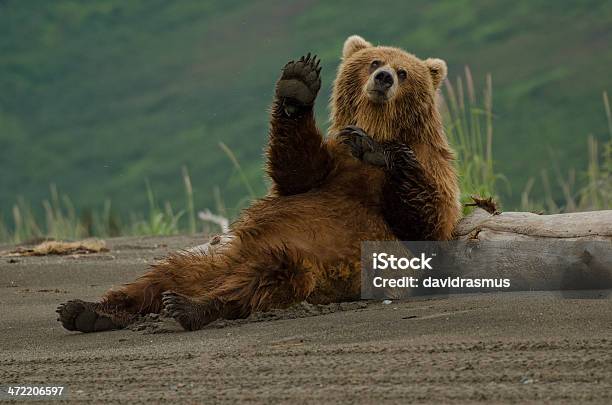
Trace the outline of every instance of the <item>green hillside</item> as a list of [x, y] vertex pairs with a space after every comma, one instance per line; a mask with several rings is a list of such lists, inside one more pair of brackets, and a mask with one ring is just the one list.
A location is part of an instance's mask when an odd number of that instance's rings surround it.
[[214, 207], [212, 190], [217, 185], [227, 205], [234, 208], [247, 193], [236, 170], [218, 144], [223, 141], [236, 155], [257, 193], [263, 193], [262, 152], [267, 136], [267, 110], [280, 67], [288, 60], [312, 50], [323, 60], [323, 93], [317, 108], [319, 120], [323, 126], [327, 118], [326, 102], [344, 38], [357, 32], [373, 42], [401, 46], [422, 57], [435, 56], [447, 60], [451, 79], [462, 73], [467, 64], [471, 68], [477, 88], [482, 88], [486, 72], [492, 73], [495, 139], [494, 148], [497, 168], [509, 178], [513, 192], [506, 205], [514, 205], [527, 180], [549, 166], [550, 150], [557, 154], [563, 169], [586, 167], [588, 133], [602, 140], [609, 138], [601, 94], [612, 91], [612, 1], [549, 2], [431, 1], [390, 2], [244, 1], [209, 2], [196, 0], [19, 1], [0, 1], [0, 207], [6, 218], [18, 195], [36, 204], [48, 195], [50, 182], [71, 196], [78, 207], [98, 207], [109, 197], [119, 213], [137, 211], [147, 204], [144, 180], [148, 178], [159, 200], [184, 201], [181, 166], [188, 167], [194, 184], [196, 208]]

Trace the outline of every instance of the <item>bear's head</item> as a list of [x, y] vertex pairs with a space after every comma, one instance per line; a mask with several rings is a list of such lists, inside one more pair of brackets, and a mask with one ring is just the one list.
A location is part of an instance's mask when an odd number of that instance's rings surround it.
[[422, 60], [402, 49], [384, 46], [374, 46], [359, 36], [353, 35], [346, 40], [343, 47], [342, 60], [335, 80], [331, 103], [332, 117], [332, 132], [336, 132], [348, 125], [357, 125], [377, 140], [400, 140], [406, 143], [411, 143], [439, 136], [442, 130], [440, 116], [436, 107], [435, 99], [436, 93], [447, 73], [446, 63], [442, 60], [433, 58]]

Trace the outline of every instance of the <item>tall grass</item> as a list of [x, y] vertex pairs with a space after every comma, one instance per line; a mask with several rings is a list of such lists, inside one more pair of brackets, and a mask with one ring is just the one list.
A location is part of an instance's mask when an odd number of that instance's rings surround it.
[[595, 138], [591, 134], [589, 137], [589, 144], [588, 148], [589, 152], [588, 181], [587, 186], [579, 191], [579, 207], [587, 209], [601, 209], [612, 208], [612, 115], [607, 91], [602, 94], [605, 113], [607, 118], [608, 128], [610, 138], [600, 146]]
[[183, 165], [182, 169], [182, 173], [185, 191], [186, 203], [189, 227], [190, 234], [196, 233], [196, 217], [194, 204], [193, 193], [193, 189], [191, 181], [187, 167]]
[[232, 163], [235, 168], [239, 174], [242, 182], [244, 186], [248, 191], [249, 197], [253, 199], [257, 197], [257, 196], [253, 188], [239, 162], [232, 150], [226, 145], [222, 142], [219, 142], [219, 146], [225, 153]]
[[495, 171], [493, 155], [493, 121], [492, 102], [493, 96], [491, 75], [486, 76], [484, 89], [481, 96], [477, 95], [470, 69], [466, 66], [463, 77], [459, 76], [454, 82], [450, 79], [446, 80], [441, 104], [446, 133], [457, 155], [457, 168], [459, 176], [462, 202], [468, 202], [471, 195], [490, 196], [497, 197], [496, 189], [500, 181], [507, 183], [506, 177]]
[[[0, 217], [0, 242], [19, 243], [44, 239], [80, 239], [93, 236], [100, 237], [109, 237], [123, 235], [172, 235], [182, 233], [195, 233], [197, 229], [196, 216], [190, 177], [187, 169], [183, 168], [183, 177], [186, 199], [185, 208], [177, 211], [172, 206], [169, 202], [159, 203], [148, 180], [145, 180], [145, 188], [147, 196], [148, 208], [145, 213], [130, 213], [128, 221], [124, 223], [119, 216], [112, 209], [111, 201], [107, 199], [100, 210], [85, 210], [79, 214], [68, 195], [59, 192], [55, 185], [50, 185], [50, 197], [42, 202], [43, 219], [36, 215], [29, 203], [22, 197], [18, 197], [11, 211], [12, 215], [12, 226], [7, 225], [4, 218]], [[181, 226], [181, 219], [187, 214], [186, 225]]]
[[159, 205], [156, 199], [152, 188], [148, 180], [145, 180], [148, 204], [148, 215], [145, 219], [136, 214], [132, 214], [131, 219], [131, 233], [138, 235], [174, 235], [179, 233], [179, 220], [185, 214], [185, 210], [181, 210], [175, 213], [173, 207], [169, 202], [165, 202], [162, 209]]
[[[168, 202], [160, 203], [149, 181], [145, 178], [145, 189], [148, 205], [147, 211], [129, 214], [128, 220], [124, 222], [118, 214], [112, 210], [111, 200], [107, 199], [100, 210], [83, 210], [80, 215], [68, 195], [59, 192], [55, 184], [50, 185], [50, 197], [42, 201], [42, 220], [23, 197], [18, 197], [11, 211], [12, 217], [9, 223], [0, 215], [0, 243], [20, 243], [45, 239], [80, 239], [88, 237], [105, 237], [139, 235], [171, 235], [200, 232], [209, 233], [227, 228], [227, 210], [218, 186], [213, 189], [216, 213], [212, 213], [207, 209], [203, 210], [212, 219], [208, 220], [206, 215], [199, 215], [202, 220], [198, 220], [194, 200], [194, 191], [187, 167], [182, 167], [182, 177], [185, 195], [185, 206], [178, 210]], [[234, 154], [224, 144], [222, 149], [226, 151], [243, 178], [247, 180]], [[247, 182], [244, 187], [248, 193], [247, 201], [255, 193]]]
[[6, 241], [17, 242], [45, 237], [48, 235], [53, 235], [53, 237], [64, 239], [75, 239], [80, 238], [89, 232], [84, 221], [78, 216], [73, 203], [67, 195], [59, 193], [56, 186], [53, 183], [50, 187], [50, 197], [42, 201], [42, 206], [44, 214], [44, 222], [40, 223], [31, 206], [23, 197], [19, 196], [11, 211], [13, 227], [9, 228], [3, 221], [0, 221], [0, 236], [2, 241]]
[[[571, 168], [566, 175], [560, 171], [555, 154], [551, 152], [551, 160], [553, 168], [555, 181], [551, 181], [547, 170], [542, 170], [539, 181], [542, 186], [544, 193], [539, 200], [532, 198], [531, 194], [534, 184], [538, 184], [538, 179], [530, 179], [522, 193], [521, 204], [521, 209], [527, 211], [537, 211], [551, 213], [608, 209], [612, 209], [612, 116], [608, 94], [604, 91], [602, 96], [605, 113], [608, 125], [609, 139], [605, 142], [601, 143], [590, 133], [587, 138], [587, 154], [588, 164], [586, 172], [577, 174], [575, 170]], [[563, 201], [554, 201], [555, 190], [561, 190]]]
[[[457, 77], [454, 82], [450, 79], [446, 81], [441, 103], [446, 133], [457, 154], [457, 168], [460, 180], [461, 196], [462, 202], [469, 201], [471, 194], [494, 198], [499, 202], [499, 187], [503, 185], [510, 191], [510, 184], [504, 175], [496, 171], [493, 153], [493, 138], [492, 81], [491, 76], [487, 74], [481, 98], [476, 93], [470, 69], [466, 66], [463, 77]], [[522, 191], [520, 209], [525, 211], [554, 213], [606, 209], [612, 209], [612, 116], [608, 94], [604, 91], [603, 98], [604, 112], [607, 119], [610, 139], [601, 145], [593, 135], [588, 135], [587, 150], [588, 168], [586, 173], [577, 173], [575, 169], [570, 169], [566, 175], [562, 173], [558, 163], [559, 157], [551, 150], [549, 166], [553, 168], [552, 174], [543, 168], [539, 178], [530, 178]], [[532, 195], [534, 186], [542, 191], [536, 199]], [[554, 197], [562, 194], [563, 200]]]

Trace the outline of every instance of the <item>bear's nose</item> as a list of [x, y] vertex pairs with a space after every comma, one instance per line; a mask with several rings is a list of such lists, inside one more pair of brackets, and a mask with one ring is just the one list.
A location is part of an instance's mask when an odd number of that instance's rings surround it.
[[375, 75], [374, 80], [377, 87], [384, 89], [389, 89], [393, 84], [394, 80], [392, 75], [388, 72], [384, 70], [382, 70]]

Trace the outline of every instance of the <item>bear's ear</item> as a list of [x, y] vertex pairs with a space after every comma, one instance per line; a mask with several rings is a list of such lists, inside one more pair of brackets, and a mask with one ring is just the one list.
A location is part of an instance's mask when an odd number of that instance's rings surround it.
[[439, 88], [442, 82], [446, 78], [447, 72], [447, 66], [445, 61], [441, 59], [433, 58], [429, 58], [425, 60], [425, 62], [429, 69], [435, 89]]
[[365, 48], [372, 47], [372, 44], [367, 41], [360, 36], [356, 35], [351, 35], [353, 36], [348, 37], [344, 43], [342, 55], [343, 59], [346, 59], [351, 56], [355, 52]]

